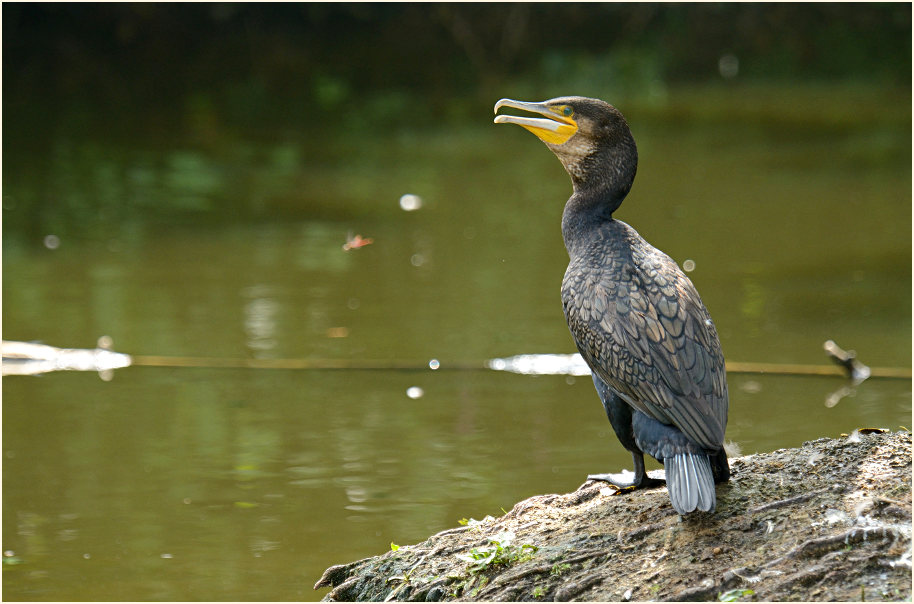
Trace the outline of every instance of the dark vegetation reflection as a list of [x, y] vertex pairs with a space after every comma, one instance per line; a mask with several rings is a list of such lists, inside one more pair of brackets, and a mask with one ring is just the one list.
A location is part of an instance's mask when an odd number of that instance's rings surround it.
[[[560, 210], [571, 188], [560, 166], [522, 133], [491, 127], [493, 102], [502, 97], [541, 99], [572, 93], [604, 98], [624, 110], [640, 148], [641, 163], [633, 191], [618, 215], [689, 270], [716, 322], [729, 361], [825, 364], [822, 343], [831, 338], [873, 367], [911, 367], [911, 8], [904, 4], [745, 5], [475, 4], [295, 5], [3, 4], [3, 338], [87, 349], [107, 334], [118, 351], [139, 355], [276, 359], [408, 360], [418, 369], [403, 371], [300, 371], [131, 367], [105, 383], [89, 373], [3, 379], [3, 589], [7, 599], [309, 599], [323, 594], [310, 588], [326, 566], [418, 541], [465, 518], [498, 515], [526, 496], [574, 489], [588, 473], [614, 471], [631, 464], [605, 420], [589, 378], [453, 370], [455, 363], [528, 353], [572, 352], [557, 293], [567, 259], [559, 231]], [[910, 380], [870, 380], [855, 387], [840, 378], [730, 374], [731, 416], [727, 437], [751, 454], [870, 426], [896, 429], [911, 419]], [[345, 252], [358, 235], [372, 243]]]

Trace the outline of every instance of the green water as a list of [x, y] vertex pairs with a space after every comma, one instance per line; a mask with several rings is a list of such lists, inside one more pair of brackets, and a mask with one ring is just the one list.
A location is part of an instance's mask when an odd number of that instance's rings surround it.
[[[3, 550], [10, 553], [2, 575], [5, 600], [295, 600], [320, 598], [311, 587], [326, 566], [375, 554], [457, 525], [458, 519], [500, 514], [525, 496], [575, 489], [588, 473], [630, 467], [630, 458], [616, 441], [588, 378], [520, 375], [454, 368], [464, 363], [519, 354], [573, 352], [557, 293], [567, 259], [559, 232], [560, 209], [571, 188], [559, 163], [535, 138], [518, 128], [489, 125], [491, 105], [479, 109], [479, 124], [400, 132], [366, 142], [289, 133], [281, 140], [113, 142], [108, 138], [48, 140], [46, 155], [15, 157], [16, 171], [4, 166], [3, 338], [91, 349], [100, 335], [111, 335], [116, 350], [137, 355], [279, 359], [287, 358], [404, 361], [415, 369], [302, 371], [137, 366], [118, 371], [109, 383], [90, 373], [3, 378]], [[678, 262], [694, 261], [691, 277], [714, 317], [729, 361], [825, 364], [822, 343], [831, 338], [873, 367], [911, 367], [911, 96], [866, 94], [839, 88], [792, 91], [683, 91], [665, 106], [625, 106], [642, 159], [633, 192], [617, 214]], [[830, 409], [823, 402], [846, 383], [841, 378], [730, 374], [730, 439], [750, 454], [869, 426], [911, 426], [911, 381], [870, 379]], [[423, 208], [405, 213], [397, 202], [405, 192], [422, 196]], [[350, 232], [375, 241], [349, 253], [340, 249]], [[49, 233], [60, 238], [55, 250], [40, 244]]]

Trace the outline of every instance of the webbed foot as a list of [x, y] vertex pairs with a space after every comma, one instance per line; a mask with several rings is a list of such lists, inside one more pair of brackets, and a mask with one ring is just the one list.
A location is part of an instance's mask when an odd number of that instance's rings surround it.
[[619, 491], [631, 491], [642, 488], [652, 488], [665, 486], [665, 481], [661, 479], [652, 478], [643, 473], [639, 478], [635, 473], [625, 471], [618, 474], [592, 474], [587, 476], [587, 480], [603, 481], [608, 483]]

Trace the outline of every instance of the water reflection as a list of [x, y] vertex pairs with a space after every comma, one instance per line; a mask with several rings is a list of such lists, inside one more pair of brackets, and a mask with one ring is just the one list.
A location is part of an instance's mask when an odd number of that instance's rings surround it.
[[276, 347], [276, 333], [277, 329], [276, 316], [279, 309], [278, 302], [271, 297], [272, 288], [265, 285], [256, 285], [243, 289], [242, 296], [250, 300], [244, 305], [244, 331], [247, 337], [246, 345], [252, 350], [255, 358], [269, 357], [269, 351]]
[[826, 407], [830, 408], [835, 406], [843, 399], [849, 397], [854, 397], [856, 394], [856, 388], [845, 385], [828, 395], [824, 403]]
[[579, 376], [590, 375], [591, 371], [579, 353], [572, 354], [536, 354], [518, 355], [513, 357], [492, 359], [486, 362], [487, 367], [494, 370], [511, 372], [529, 375], [555, 375], [559, 374]]
[[[184, 369], [177, 375], [166, 369], [133, 368], [107, 385], [81, 374], [56, 374], [41, 380], [4, 380], [4, 423], [18, 427], [4, 436], [4, 548], [22, 560], [23, 575], [4, 574], [6, 597], [90, 596], [106, 589], [105, 598], [155, 592], [160, 599], [235, 598], [310, 599], [310, 586], [326, 565], [386, 550], [390, 542], [411, 543], [456, 524], [457, 518], [498, 515], [523, 496], [574, 489], [589, 472], [625, 469], [631, 460], [616, 441], [588, 379], [568, 384], [563, 376], [529, 376], [493, 371], [316, 372]], [[910, 412], [910, 384], [899, 381], [868, 380], [840, 418], [815, 401], [837, 378], [784, 378], [772, 376], [733, 376], [732, 419], [727, 435], [748, 453], [785, 446], [866, 425], [890, 427]], [[426, 392], [422, 399], [410, 399], [404, 392], [413, 383]], [[164, 563], [175, 563], [195, 570], [174, 575]], [[106, 575], [121, 576], [119, 588]], [[759, 384], [756, 389], [741, 387], [750, 380]]]

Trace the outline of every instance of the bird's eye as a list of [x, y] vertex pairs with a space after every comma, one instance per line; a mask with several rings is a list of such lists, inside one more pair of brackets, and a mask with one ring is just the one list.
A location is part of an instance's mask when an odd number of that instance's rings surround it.
[[567, 105], [562, 108], [562, 115], [566, 117], [570, 117], [573, 115], [574, 111], [572, 107]]

